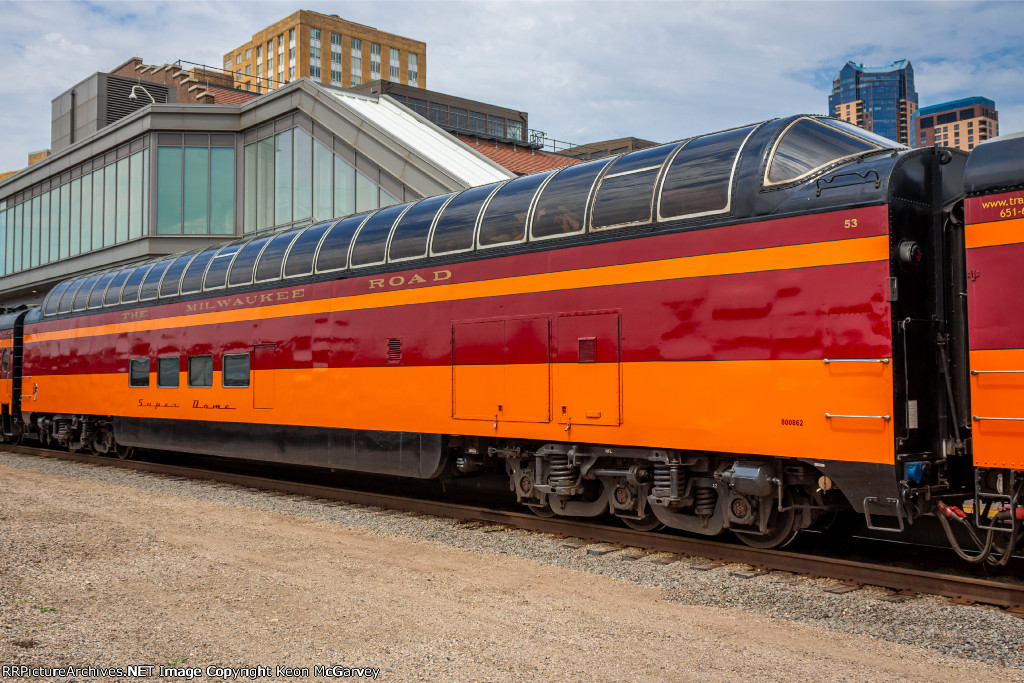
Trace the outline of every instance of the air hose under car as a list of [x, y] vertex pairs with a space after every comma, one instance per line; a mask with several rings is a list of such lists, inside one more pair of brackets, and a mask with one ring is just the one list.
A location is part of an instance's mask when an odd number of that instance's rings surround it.
[[[937, 517], [953, 550], [966, 562], [974, 564], [985, 562], [994, 567], [1002, 567], [1007, 565], [1016, 545], [1018, 537], [1019, 523], [1024, 516], [1020, 514], [1024, 509], [1020, 509], [1014, 519], [1010, 520], [1009, 538], [1005, 549], [998, 548], [994, 540], [995, 528], [989, 528], [984, 541], [979, 538], [974, 529], [968, 522], [966, 513], [956, 506], [951, 506], [939, 501], [933, 514]], [[978, 555], [971, 555], [963, 550], [952, 531], [949, 519], [959, 522], [979, 547]], [[993, 556], [993, 550], [1001, 555], [997, 560]], [[1009, 511], [1000, 511], [1000, 516], [1005, 512], [1009, 515]]]

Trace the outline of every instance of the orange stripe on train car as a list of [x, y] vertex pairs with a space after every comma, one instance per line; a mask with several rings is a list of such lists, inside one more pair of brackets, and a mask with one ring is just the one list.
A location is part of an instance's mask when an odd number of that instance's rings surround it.
[[[23, 410], [50, 413], [90, 414], [471, 435], [703, 450], [880, 463], [893, 463], [893, 422], [875, 416], [892, 415], [892, 364], [826, 364], [819, 360], [771, 360], [767, 361], [719, 361], [562, 364], [526, 366], [455, 366], [460, 376], [454, 393], [472, 397], [478, 404], [453, 408], [453, 370], [452, 366], [329, 368], [254, 371], [250, 389], [219, 388], [220, 374], [215, 372], [213, 389], [130, 389], [126, 374], [36, 376], [38, 401], [28, 400]], [[252, 408], [255, 385], [268, 379], [274, 383], [273, 409]], [[521, 381], [549, 381], [525, 403], [520, 396]], [[507, 389], [504, 394], [491, 391], [497, 382]], [[562, 387], [562, 379], [571, 375], [571, 387]], [[826, 413], [867, 417], [825, 417]], [[566, 405], [570, 420], [563, 419], [562, 405]], [[504, 398], [520, 395], [519, 404]], [[455, 409], [468, 419], [453, 417]]]
[[400, 290], [243, 309], [135, 321], [26, 335], [26, 343], [182, 327], [187, 327], [340, 311], [391, 307], [467, 299], [493, 297], [654, 281], [879, 261], [889, 259], [889, 247], [887, 235], [864, 238], [678, 258], [655, 261], [461, 283], [418, 289]]
[[1024, 242], [1024, 219], [1017, 219], [967, 225], [965, 229], [965, 245], [968, 249], [1019, 243]]
[[971, 409], [974, 465], [988, 467], [1007, 467], [1024, 471], [1024, 349], [1006, 349], [1002, 350], [979, 350], [970, 352], [971, 382]]

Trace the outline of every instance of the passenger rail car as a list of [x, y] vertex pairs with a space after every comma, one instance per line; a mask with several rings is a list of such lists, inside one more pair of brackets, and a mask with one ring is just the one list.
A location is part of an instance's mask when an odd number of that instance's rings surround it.
[[[593, 516], [611, 513], [637, 529], [665, 525], [711, 536], [729, 529], [752, 546], [782, 546], [823, 514], [851, 506], [877, 528], [900, 530], [946, 496], [952, 505], [974, 494], [968, 356], [965, 314], [962, 207], [965, 154], [939, 149], [910, 150], [836, 120], [797, 115], [300, 228], [293, 228], [63, 282], [35, 309], [2, 319], [23, 354], [22, 387], [11, 395], [9, 413], [23, 418], [7, 434], [26, 433], [70, 447], [126, 455], [129, 448], [161, 448], [423, 478], [504, 470], [518, 500], [540, 514]], [[1013, 499], [1018, 456], [995, 467], [1006, 474], [1002, 504]]]

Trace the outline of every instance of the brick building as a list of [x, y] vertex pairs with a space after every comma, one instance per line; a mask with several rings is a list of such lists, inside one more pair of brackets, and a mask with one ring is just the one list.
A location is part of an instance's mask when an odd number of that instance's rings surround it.
[[938, 145], [969, 151], [982, 141], [998, 135], [998, 114], [994, 101], [983, 97], [972, 97], [930, 106], [920, 109], [914, 119], [914, 146], [919, 147]]
[[424, 42], [381, 31], [372, 27], [344, 20], [337, 15], [327, 15], [307, 10], [300, 10], [256, 33], [249, 41], [223, 55], [224, 70], [233, 73], [236, 87], [259, 93], [266, 92], [301, 77], [307, 77], [317, 82], [346, 88], [377, 80], [386, 80], [416, 87], [426, 87], [426, 46]]

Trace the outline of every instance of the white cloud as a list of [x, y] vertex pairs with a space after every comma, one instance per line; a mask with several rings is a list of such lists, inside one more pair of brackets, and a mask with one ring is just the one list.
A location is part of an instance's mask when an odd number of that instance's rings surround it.
[[791, 113], [825, 113], [832, 76], [849, 60], [877, 67], [905, 57], [913, 63], [921, 106], [978, 94], [995, 100], [1001, 113], [1001, 131], [1024, 130], [1024, 94], [1019, 90], [1024, 64], [1018, 33], [1024, 18], [1022, 3], [600, 2], [375, 2], [314, 2], [303, 4], [272, 2], [0, 2], [0, 61], [14, 78], [0, 79], [0, 170], [22, 166], [28, 151], [49, 146], [49, 100], [96, 71], [108, 71], [136, 54], [151, 64], [181, 59], [220, 66], [223, 54], [250, 38], [254, 32], [303, 6], [427, 42], [427, 85], [432, 89], [530, 112], [530, 125], [557, 139], [580, 142], [634, 135], [664, 141]]

